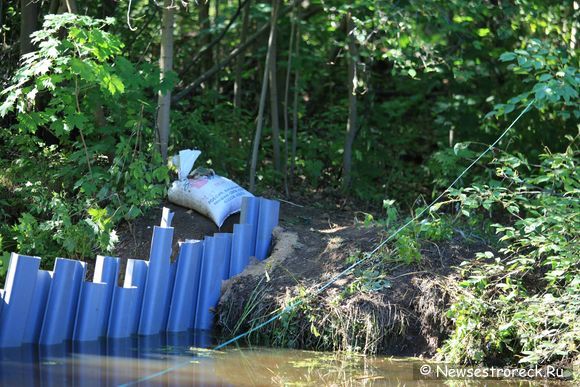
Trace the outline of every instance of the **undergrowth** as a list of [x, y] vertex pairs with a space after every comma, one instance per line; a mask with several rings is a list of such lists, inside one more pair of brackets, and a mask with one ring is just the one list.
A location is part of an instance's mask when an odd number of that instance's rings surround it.
[[158, 70], [153, 65], [132, 63], [122, 56], [123, 45], [118, 37], [106, 31], [113, 20], [99, 20], [71, 14], [47, 15], [42, 29], [32, 35], [38, 50], [25, 55], [9, 86], [2, 93], [0, 113], [8, 124], [0, 132], [0, 279], [6, 271], [10, 252], [40, 256], [42, 268], [51, 268], [55, 256], [87, 260], [99, 253], [111, 253], [118, 238], [115, 229], [119, 222], [140, 216], [142, 208], [155, 204], [163, 196], [168, 178], [168, 171], [155, 147], [153, 122], [155, 107], [148, 102], [157, 90], [167, 88], [169, 84], [159, 84]]
[[495, 220], [493, 226], [498, 236], [499, 250], [497, 255], [489, 251], [479, 253], [474, 260], [464, 262], [460, 268], [462, 280], [458, 285], [448, 316], [455, 323], [450, 337], [441, 349], [440, 358], [456, 363], [501, 363], [533, 365], [551, 363], [558, 361], [570, 362], [577, 356], [580, 337], [580, 244], [578, 233], [580, 229], [580, 182], [577, 175], [578, 161], [578, 150], [574, 141], [565, 152], [552, 154], [547, 149], [540, 165], [531, 165], [524, 158], [504, 157], [496, 163], [497, 176], [502, 179], [502, 186], [478, 185], [451, 192], [452, 202], [459, 203], [465, 216]]

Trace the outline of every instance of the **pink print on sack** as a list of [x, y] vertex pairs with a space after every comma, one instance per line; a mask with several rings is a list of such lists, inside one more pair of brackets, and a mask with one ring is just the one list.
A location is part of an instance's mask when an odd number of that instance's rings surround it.
[[206, 177], [199, 177], [201, 178], [193, 179], [189, 179], [189, 184], [195, 188], [202, 188], [208, 182], [208, 178]]

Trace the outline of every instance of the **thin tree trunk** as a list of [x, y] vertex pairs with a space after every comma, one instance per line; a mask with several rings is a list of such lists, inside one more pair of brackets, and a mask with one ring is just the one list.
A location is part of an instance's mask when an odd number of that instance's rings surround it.
[[[219, 0], [214, 0], [214, 13], [213, 26], [213, 30], [217, 32], [219, 24]], [[213, 63], [219, 63], [220, 59], [220, 45], [218, 41], [213, 49]], [[214, 77], [214, 83], [213, 88], [217, 94], [220, 92], [219, 87], [219, 77]]]
[[350, 10], [347, 14], [347, 31], [348, 51], [347, 55], [348, 73], [348, 116], [343, 157], [343, 189], [347, 191], [350, 187], [351, 181], [352, 157], [352, 147], [358, 130], [357, 115], [356, 80], [356, 65], [358, 56], [354, 33], [354, 25]]
[[268, 47], [264, 69], [260, 99], [256, 130], [253, 145], [250, 172], [250, 191], [253, 191], [255, 187], [255, 179], [261, 135], [263, 126], [264, 111], [268, 86], [268, 75], [270, 66], [270, 62], [272, 57], [273, 45], [278, 14], [276, 6], [272, 15], [270, 27], [270, 31], [268, 43]]
[[[172, 70], [173, 62], [173, 38], [174, 16], [174, 0], [164, 0], [162, 19], [161, 41], [159, 65], [161, 72], [161, 81], [165, 78], [166, 74]], [[166, 162], [167, 158], [170, 127], [170, 119], [171, 91], [164, 92], [160, 91], [158, 97], [158, 107], [157, 124], [159, 144], [159, 148], [164, 162]]]
[[288, 56], [284, 96], [284, 187], [286, 195], [289, 196], [288, 175], [288, 163], [289, 151], [288, 142], [289, 120], [289, 94], [292, 65], [292, 51], [294, 47], [295, 23], [295, 18], [293, 14], [291, 21], [291, 29], [288, 48]]
[[34, 47], [32, 43], [30, 35], [37, 30], [38, 24], [39, 1], [25, 0], [21, 0], [21, 14], [20, 37], [20, 52], [21, 56], [34, 51]]
[[51, 0], [49, 7], [48, 14], [54, 14], [58, 12], [61, 2], [60, 0]]
[[574, 11], [578, 10], [580, 7], [578, 1], [573, 1], [572, 12], [572, 19], [571, 17], [572, 23], [570, 39], [570, 48], [573, 53], [575, 49], [575, 48], [577, 44], [577, 37], [576, 39], [578, 22], [574, 20]]
[[214, 0], [214, 21], [213, 19], [214, 30], [216, 31], [218, 30], [219, 20], [219, 11], [220, 13], [219, 6], [219, 0]]
[[[299, 84], [299, 67], [296, 65], [294, 80], [293, 110], [293, 118], [292, 141], [291, 158], [290, 171], [290, 175], [291, 185], [294, 179], [297, 143], [298, 119], [298, 106]], [[295, 55], [296, 61], [298, 61], [300, 52], [300, 24], [296, 28], [296, 40]]]
[[64, 0], [64, 4], [67, 11], [67, 12], [72, 13], [77, 13], [77, 7], [76, 0]]
[[[269, 65], [270, 105], [272, 133], [273, 153], [275, 171], [282, 173], [281, 167], [280, 148], [279, 139], [280, 135], [279, 120], [279, 106], [278, 95], [277, 72], [277, 29], [275, 24], [273, 24], [273, 40], [272, 44], [269, 48], [271, 51], [271, 57]], [[272, 0], [272, 19], [274, 19], [274, 15], [277, 15], [280, 2], [280, 0]]]
[[[240, 56], [236, 62], [235, 70], [234, 91], [234, 99], [233, 103], [235, 108], [241, 108], [242, 82], [242, 73], [244, 61], [244, 57]], [[240, 43], [242, 46], [246, 43], [250, 17], [250, 8], [251, 0], [246, 3], [243, 12], [243, 18], [241, 34]]]
[[[209, 15], [210, 5], [210, 0], [200, 0], [198, 7], [199, 9], [199, 20], [202, 30], [202, 46], [208, 46], [211, 42], [211, 35], [210, 30], [211, 28]], [[204, 57], [202, 61], [202, 72], [208, 71], [212, 66], [213, 57], [212, 50], [210, 49], [205, 52]]]

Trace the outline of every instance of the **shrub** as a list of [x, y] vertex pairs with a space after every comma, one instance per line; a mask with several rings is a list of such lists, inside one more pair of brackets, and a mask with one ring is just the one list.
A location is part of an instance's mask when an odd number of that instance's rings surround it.
[[458, 363], [497, 362], [499, 358], [508, 363], [519, 363], [532, 365], [572, 359], [578, 355], [580, 302], [580, 242], [577, 237], [580, 226], [580, 181], [577, 176], [578, 150], [573, 143], [564, 153], [544, 153], [541, 165], [535, 166], [515, 157], [504, 157], [497, 165], [497, 174], [504, 182], [503, 187], [480, 185], [452, 192], [452, 197], [469, 213], [476, 212], [502, 221], [493, 225], [499, 237], [500, 249], [497, 257], [490, 252], [479, 253], [476, 260], [462, 263], [463, 281], [459, 283], [460, 290], [448, 314], [455, 324], [451, 337], [442, 348], [441, 355], [445, 360]]
[[136, 66], [121, 55], [123, 45], [117, 37], [106, 31], [113, 20], [99, 20], [71, 14], [46, 15], [42, 29], [32, 35], [38, 50], [24, 56], [20, 67], [12, 79], [12, 84], [1, 93], [4, 99], [0, 107], [0, 113], [8, 123], [0, 133], [2, 179], [6, 188], [2, 193], [0, 214], [4, 221], [0, 231], [3, 237], [0, 253], [5, 260], [9, 250], [44, 256], [44, 267], [57, 255], [86, 259], [97, 251], [110, 252], [116, 242], [115, 225], [140, 214], [140, 208], [156, 202], [164, 192], [168, 175], [155, 148], [153, 122], [155, 108], [148, 103], [159, 88], [171, 87], [170, 83], [159, 85], [159, 72], [150, 66]]

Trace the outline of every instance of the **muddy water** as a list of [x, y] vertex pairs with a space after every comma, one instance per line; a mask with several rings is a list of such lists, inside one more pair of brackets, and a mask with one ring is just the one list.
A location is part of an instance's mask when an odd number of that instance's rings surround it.
[[[201, 334], [189, 334], [165, 335], [47, 347], [37, 347], [31, 346], [18, 349], [0, 350], [0, 386], [114, 386], [130, 383], [141, 386], [234, 385], [246, 386], [265, 385], [352, 385], [427, 386], [443, 385], [443, 381], [421, 380], [418, 371], [423, 362], [415, 359], [401, 359], [315, 352], [311, 351], [257, 348], [230, 348], [220, 351], [204, 350], [213, 344], [211, 337]], [[509, 382], [490, 380], [468, 383], [456, 380], [446, 382], [447, 385], [518, 386], [547, 385], [543, 382], [515, 381]], [[555, 382], [550, 385], [564, 385]]]

